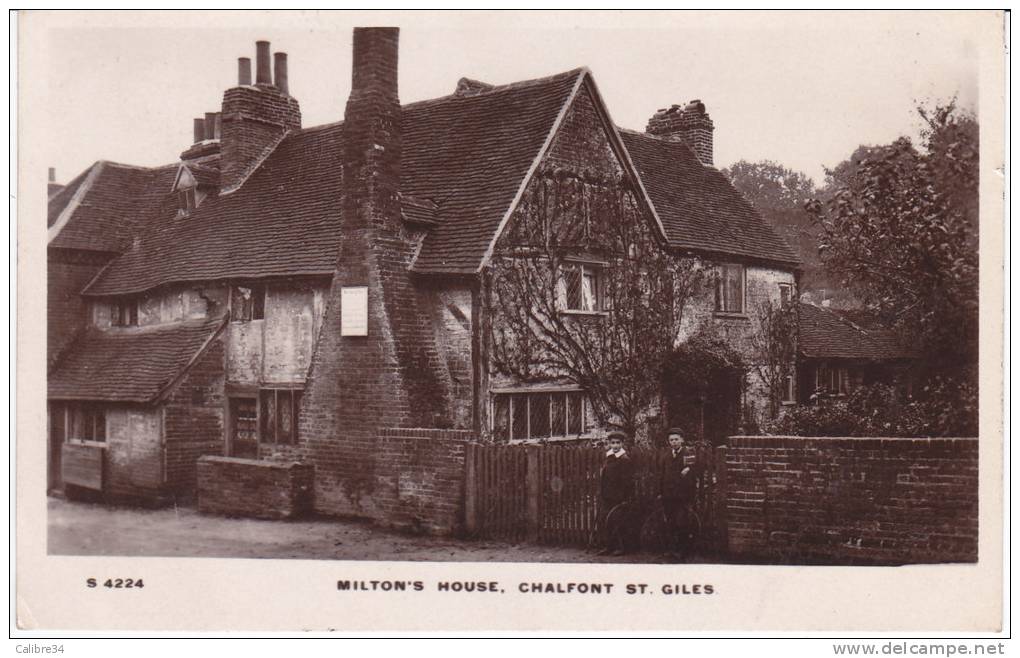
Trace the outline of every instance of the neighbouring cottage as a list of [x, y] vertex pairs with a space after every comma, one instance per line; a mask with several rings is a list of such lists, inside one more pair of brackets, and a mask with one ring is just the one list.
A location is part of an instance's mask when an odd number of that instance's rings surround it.
[[805, 403], [844, 397], [860, 386], [879, 383], [895, 386], [911, 394], [918, 356], [893, 330], [880, 325], [858, 313], [802, 303], [798, 305], [798, 402]]
[[[590, 71], [582, 68], [537, 80], [495, 86], [463, 78], [449, 97], [400, 105], [397, 80], [398, 32], [392, 28], [358, 28], [354, 34], [353, 84], [342, 122], [304, 128], [298, 103], [288, 89], [287, 56], [258, 41], [254, 82], [249, 58], [239, 59], [238, 85], [224, 92], [221, 109], [194, 121], [194, 142], [175, 164], [150, 169], [100, 161], [54, 193], [49, 202], [49, 487], [98, 489], [108, 496], [157, 500], [193, 495], [200, 457], [207, 455], [303, 462], [314, 466], [314, 508], [324, 513], [378, 516], [382, 487], [412, 490], [391, 467], [405, 458], [424, 464], [437, 456], [405, 455], [402, 428], [430, 428], [424, 436], [466, 435], [485, 441], [574, 440], [596, 438], [603, 432], [582, 385], [551, 370], [524, 378], [501, 366], [500, 329], [510, 323], [498, 301], [510, 271], [522, 256], [555, 243], [559, 260], [549, 284], [557, 317], [597, 319], [606, 315], [618, 259], [665, 258], [711, 271], [713, 284], [691, 302], [677, 341], [708, 325], [738, 352], [746, 352], [762, 305], [783, 305], [797, 298], [797, 257], [713, 166], [713, 124], [700, 100], [656, 112], [643, 133], [614, 126]], [[732, 432], [762, 391], [749, 368], [724, 405], [700, 402], [702, 414], [729, 414], [714, 424], [703, 418], [702, 434]]]

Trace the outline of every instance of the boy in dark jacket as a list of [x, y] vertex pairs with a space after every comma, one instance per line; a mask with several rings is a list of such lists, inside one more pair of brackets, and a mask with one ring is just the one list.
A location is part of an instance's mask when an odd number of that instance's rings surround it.
[[678, 428], [671, 428], [668, 432], [670, 452], [663, 464], [660, 474], [660, 492], [664, 510], [674, 526], [677, 544], [686, 539], [690, 529], [690, 520], [689, 515], [696, 496], [696, 482], [701, 469], [697, 462], [691, 463], [684, 456], [684, 433]]
[[[601, 554], [623, 555], [626, 551], [626, 530], [630, 520], [622, 504], [631, 500], [634, 494], [634, 465], [624, 446], [626, 435], [615, 430], [608, 435], [607, 440], [609, 446], [600, 474], [600, 510], [606, 526], [607, 544]], [[617, 512], [611, 514], [615, 507]]]

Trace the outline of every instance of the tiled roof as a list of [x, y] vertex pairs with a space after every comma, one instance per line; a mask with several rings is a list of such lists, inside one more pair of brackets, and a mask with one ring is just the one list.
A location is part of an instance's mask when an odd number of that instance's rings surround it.
[[188, 366], [207, 342], [225, 323], [224, 317], [211, 320], [196, 320], [172, 325], [103, 331], [94, 328], [85, 333], [57, 369], [48, 377], [48, 398], [53, 399], [71, 399], [146, 402], [151, 401]]
[[[220, 171], [217, 167], [203, 164], [189, 163], [187, 166], [198, 186], [218, 187], [220, 183]], [[214, 161], [213, 164], [218, 164], [218, 161]]]
[[[169, 194], [177, 166], [172, 165], [156, 168], [145, 168], [100, 161], [92, 166], [81, 181], [77, 178], [51, 201], [49, 209], [54, 224], [50, 230], [56, 233], [49, 241], [49, 247], [83, 249], [99, 251], [118, 252], [128, 247], [141, 227], [148, 227], [152, 218], [164, 208], [177, 202]], [[73, 220], [59, 226], [60, 211], [53, 217], [54, 208], [61, 205], [65, 208], [74, 203]]]
[[139, 244], [119, 257], [85, 291], [94, 295], [138, 293], [171, 282], [294, 275], [329, 274], [336, 264], [340, 226], [342, 125], [333, 124], [295, 132], [282, 142], [237, 192], [210, 196], [187, 216], [179, 215], [176, 196], [170, 195]]
[[[172, 186], [177, 164], [150, 170], [103, 163], [84, 199], [72, 219], [50, 245], [100, 249], [116, 246], [125, 252], [100, 274], [85, 292], [91, 295], [134, 294], [175, 282], [329, 274], [333, 271], [338, 252], [342, 182], [342, 122], [295, 131], [287, 136], [239, 189], [228, 194], [208, 196], [189, 216], [180, 216]], [[405, 218], [429, 228], [413, 267], [421, 273], [476, 273], [520, 187], [577, 86], [588, 73], [579, 69], [555, 76], [406, 105], [402, 111], [401, 196], [406, 199]], [[678, 247], [746, 256], [793, 264], [797, 259], [718, 171], [700, 165], [685, 145], [623, 132], [623, 137], [672, 242]], [[145, 224], [134, 243], [123, 236], [137, 221]], [[67, 202], [67, 189], [52, 200]]]
[[799, 326], [798, 349], [802, 356], [810, 358], [833, 358], [879, 360], [907, 359], [915, 356], [914, 352], [903, 344], [894, 331], [888, 329], [872, 327], [865, 328], [843, 317], [837, 311], [801, 303], [799, 307]]
[[402, 192], [438, 203], [439, 224], [425, 239], [413, 269], [419, 272], [475, 272], [527, 173], [540, 151], [584, 70], [580, 69], [544, 79], [498, 87], [478, 95], [452, 96], [407, 106], [404, 111], [404, 133], [401, 188]]
[[98, 166], [98, 162], [91, 167], [85, 170], [71, 181], [62, 187], [60, 191], [48, 197], [48, 220], [47, 224], [48, 228], [53, 226], [57, 221], [60, 215], [67, 206], [69, 202], [88, 175], [92, 168]]
[[796, 266], [800, 261], [790, 248], [719, 171], [702, 165], [685, 143], [621, 129], [621, 136], [666, 231], [669, 242], [677, 248], [740, 256]]

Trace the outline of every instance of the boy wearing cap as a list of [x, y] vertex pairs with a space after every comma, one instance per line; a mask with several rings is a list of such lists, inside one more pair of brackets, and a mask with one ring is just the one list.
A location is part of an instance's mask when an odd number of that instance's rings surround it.
[[608, 448], [600, 474], [600, 503], [601, 513], [606, 521], [607, 545], [599, 554], [623, 555], [626, 551], [626, 515], [622, 513], [609, 517], [609, 513], [618, 506], [630, 500], [634, 493], [634, 465], [624, 446], [626, 436], [623, 432], [613, 431], [607, 437]]
[[688, 530], [690, 507], [695, 502], [696, 480], [701, 468], [697, 463], [689, 464], [685, 457], [683, 448], [685, 440], [683, 431], [679, 428], [671, 428], [668, 432], [670, 452], [663, 464], [660, 474], [660, 493], [664, 510], [674, 526], [678, 539], [683, 540]]

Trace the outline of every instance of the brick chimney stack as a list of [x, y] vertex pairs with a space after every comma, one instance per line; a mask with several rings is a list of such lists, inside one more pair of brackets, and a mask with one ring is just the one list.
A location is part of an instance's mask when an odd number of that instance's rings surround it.
[[343, 172], [344, 184], [343, 217], [346, 226], [350, 228], [369, 226], [395, 228], [401, 219], [397, 195], [399, 188], [401, 148], [401, 113], [398, 95], [398, 28], [354, 28], [352, 87], [345, 111]]
[[686, 106], [674, 105], [667, 109], [660, 109], [649, 121], [646, 128], [647, 134], [674, 139], [683, 140], [695, 154], [704, 166], [713, 166], [713, 140], [714, 124], [707, 112], [704, 103], [699, 100], [692, 100]]
[[229, 89], [224, 93], [219, 123], [221, 157], [220, 162], [222, 193], [228, 193], [236, 189], [281, 140], [286, 133], [301, 128], [301, 113], [298, 101], [289, 94], [286, 88], [286, 62], [282, 79], [285, 89], [274, 86], [271, 73], [270, 46], [269, 41], [257, 41], [255, 86], [251, 84], [251, 61], [247, 58], [238, 58], [238, 86]]
[[[316, 475], [315, 494], [317, 509], [341, 514], [362, 513], [372, 502], [378, 486], [373, 474], [378, 459], [376, 443], [381, 427], [448, 427], [452, 384], [441, 373], [439, 352], [427, 307], [423, 307], [408, 270], [419, 242], [402, 227], [399, 191], [401, 159], [401, 111], [398, 95], [398, 28], [358, 28], [354, 29], [352, 90], [346, 105], [342, 139], [342, 186], [339, 251], [319, 338], [311, 361], [299, 423], [302, 428], [302, 452], [316, 464], [334, 464]], [[345, 314], [367, 320], [365, 334], [342, 334]], [[365, 294], [364, 305], [345, 306], [356, 294]]]

